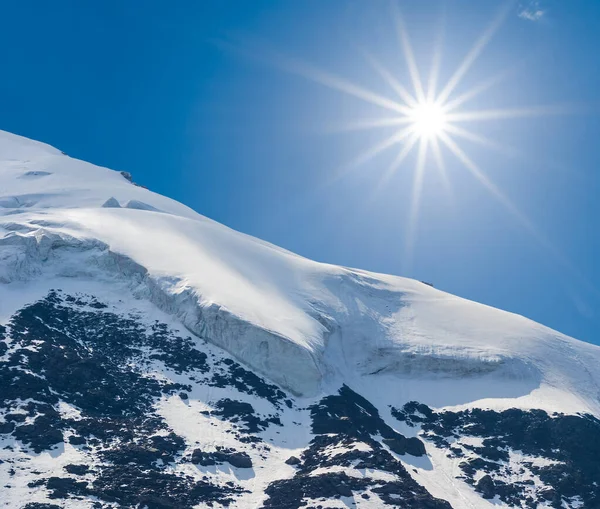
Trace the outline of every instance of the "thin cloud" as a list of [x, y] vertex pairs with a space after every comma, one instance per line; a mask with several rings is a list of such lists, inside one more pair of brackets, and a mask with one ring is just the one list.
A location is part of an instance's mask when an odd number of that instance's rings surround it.
[[531, 21], [536, 22], [540, 20], [545, 16], [546, 12], [542, 7], [538, 0], [532, 0], [526, 5], [521, 4], [519, 8], [518, 16], [523, 19]]

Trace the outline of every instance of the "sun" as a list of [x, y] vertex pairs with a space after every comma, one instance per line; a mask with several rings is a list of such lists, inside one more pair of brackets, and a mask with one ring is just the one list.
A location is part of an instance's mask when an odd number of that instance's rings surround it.
[[[381, 108], [386, 112], [379, 117], [343, 123], [338, 131], [387, 130], [387, 134], [343, 166], [327, 180], [330, 184], [371, 162], [385, 152], [394, 151], [389, 164], [370, 166], [378, 172], [368, 199], [372, 202], [376, 194], [387, 187], [390, 180], [398, 171], [409, 170], [413, 175], [410, 208], [407, 218], [405, 262], [409, 267], [416, 235], [426, 172], [437, 171], [452, 201], [454, 201], [451, 178], [447, 170], [446, 156], [453, 157], [535, 238], [547, 249], [551, 247], [532, 223], [463, 148], [463, 140], [507, 154], [514, 151], [484, 136], [477, 130], [469, 129], [466, 123], [572, 113], [576, 111], [554, 106], [543, 106], [520, 108], [465, 110], [465, 105], [498, 83], [508, 75], [505, 70], [457, 94], [459, 86], [511, 11], [511, 2], [506, 2], [492, 22], [467, 53], [456, 69], [445, 82], [440, 82], [442, 40], [438, 40], [437, 49], [433, 52], [429, 76], [423, 79], [412, 48], [409, 36], [396, 2], [392, 1], [392, 17], [407, 72], [393, 72], [368, 51], [361, 51], [373, 71], [382, 78], [395, 97], [387, 96], [349, 81], [328, 71], [303, 62], [293, 61], [282, 62], [284, 68], [288, 71]], [[416, 164], [410, 170], [406, 166], [408, 160], [414, 160]], [[415, 151], [417, 158], [408, 158]]]
[[[388, 133], [331, 175], [324, 185], [330, 185], [369, 163], [385, 152], [393, 152], [390, 162], [371, 166], [379, 174], [373, 179], [374, 187], [366, 199], [371, 202], [379, 191], [388, 187], [389, 180], [399, 171], [411, 171], [413, 179], [405, 240], [405, 262], [409, 267], [415, 240], [426, 173], [433, 170], [438, 172], [452, 202], [454, 201], [451, 178], [447, 170], [446, 156], [453, 157], [516, 219], [525, 230], [564, 265], [564, 259], [528, 218], [467, 153], [462, 145], [463, 140], [506, 154], [514, 151], [482, 135], [478, 125], [477, 130], [469, 129], [466, 123], [557, 115], [576, 114], [582, 110], [557, 105], [517, 108], [465, 110], [465, 105], [497, 84], [510, 73], [503, 71], [478, 83], [461, 93], [457, 93], [459, 86], [510, 13], [513, 2], [504, 2], [500, 11], [447, 80], [440, 84], [442, 39], [438, 40], [437, 49], [433, 52], [429, 76], [423, 79], [413, 51], [408, 33], [396, 1], [391, 0], [392, 16], [405, 66], [405, 71], [392, 71], [368, 51], [361, 51], [369, 65], [395, 95], [391, 97], [347, 80], [329, 71], [299, 60], [286, 58], [277, 53], [271, 53], [273, 60], [281, 69], [358, 99], [382, 109], [382, 116], [343, 123], [337, 131], [384, 130]], [[413, 160], [417, 163], [411, 169], [405, 167], [408, 160]], [[417, 158], [408, 158], [415, 151]]]
[[439, 103], [428, 101], [424, 101], [415, 105], [411, 110], [408, 116], [412, 123], [412, 127], [415, 133], [421, 138], [436, 138], [444, 132], [448, 121], [444, 108]]

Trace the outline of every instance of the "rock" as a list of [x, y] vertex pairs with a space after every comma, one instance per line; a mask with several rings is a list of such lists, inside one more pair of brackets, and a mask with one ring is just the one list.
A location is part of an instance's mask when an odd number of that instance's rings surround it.
[[403, 455], [407, 453], [413, 456], [420, 457], [426, 454], [425, 446], [418, 438], [414, 437], [407, 438], [402, 436], [391, 438], [385, 438], [381, 441], [386, 445], [394, 452], [398, 454]]
[[4, 417], [6, 421], [19, 422], [23, 422], [26, 420], [27, 416], [26, 414], [13, 414], [9, 413], [4, 416]]
[[24, 506], [23, 509], [61, 509], [61, 507], [57, 505], [53, 504], [42, 503], [32, 502], [34, 503], [29, 503]]
[[[464, 481], [476, 487], [477, 491], [491, 498], [496, 497], [508, 506], [517, 507], [525, 500], [528, 508], [543, 504], [558, 508], [573, 504], [575, 496], [586, 507], [596, 507], [600, 498], [600, 489], [596, 481], [600, 476], [600, 440], [600, 420], [591, 415], [579, 415], [551, 414], [539, 409], [526, 410], [514, 408], [500, 412], [476, 408], [457, 412], [446, 411], [436, 412], [417, 402], [409, 402], [400, 410], [392, 408], [392, 416], [410, 426], [420, 425], [424, 437], [438, 448], [448, 450], [453, 457], [465, 458], [458, 465], [464, 475]], [[554, 460], [551, 464], [535, 464], [530, 461], [509, 462], [511, 450], [527, 456]], [[544, 483], [545, 488], [533, 490], [531, 482], [533, 475]], [[516, 475], [523, 477], [527, 474], [532, 477], [518, 482], [506, 482]], [[468, 441], [472, 436], [481, 439], [476, 446]]]
[[[397, 450], [417, 455], [424, 451], [424, 447], [417, 438], [406, 438], [388, 425], [370, 402], [344, 385], [337, 394], [324, 397], [316, 404], [311, 406], [312, 430], [316, 436], [311, 440], [309, 447], [302, 452], [302, 461], [297, 464], [295, 475], [291, 478], [276, 480], [270, 483], [265, 490], [268, 497], [262, 506], [266, 509], [299, 509], [305, 506], [307, 499], [338, 499], [363, 494], [363, 498], [368, 499], [364, 491], [369, 490], [376, 494], [386, 506], [398, 506], [398, 500], [402, 501], [403, 507], [414, 509], [452, 509], [448, 502], [434, 497], [413, 479], [401, 461], [397, 460], [382, 444], [379, 437], [383, 438]], [[359, 471], [371, 470], [392, 474], [394, 481], [380, 480], [363, 475], [351, 476], [343, 472], [316, 472], [334, 467], [342, 467]], [[345, 451], [332, 456], [329, 451], [338, 447]], [[291, 457], [285, 463], [295, 462]]]
[[280, 419], [271, 417], [263, 419], [256, 414], [252, 405], [248, 403], [224, 398], [215, 403], [215, 410], [213, 410], [212, 415], [218, 416], [235, 423], [244, 423], [244, 430], [251, 433], [255, 433], [266, 429], [270, 423], [281, 425]]
[[205, 453], [199, 449], [195, 449], [192, 454], [191, 461], [194, 465], [195, 464], [203, 466], [209, 466], [217, 464], [217, 462], [214, 457], [212, 453]]
[[416, 437], [411, 437], [406, 439], [406, 452], [411, 455], [418, 457], [426, 455], [426, 451], [424, 443]]
[[89, 470], [89, 466], [82, 464], [69, 464], [64, 467], [64, 468], [67, 472], [76, 475], [85, 475]]
[[87, 492], [87, 482], [83, 481], [76, 481], [75, 479], [69, 478], [50, 477], [47, 482], [47, 487], [51, 492], [51, 498], [68, 498], [70, 494], [76, 494], [80, 495]]
[[122, 171], [119, 173], [127, 180], [132, 183], [133, 183], [132, 175], [130, 172]]
[[69, 438], [69, 443], [73, 445], [83, 445], [86, 443], [86, 439], [83, 437], [75, 435], [74, 435], [70, 437]]
[[226, 461], [230, 463], [233, 466], [239, 468], [252, 468], [252, 463], [251, 459], [248, 454], [242, 452], [234, 453], [228, 456]]
[[183, 401], [188, 400], [188, 394], [184, 392], [180, 392], [179, 395], [180, 399], [185, 400]]
[[221, 449], [214, 452], [204, 452], [199, 449], [195, 449], [192, 454], [191, 462], [203, 466], [210, 466], [224, 463], [228, 463], [237, 468], [252, 468], [252, 462], [250, 456], [243, 452], [237, 452], [232, 449]]
[[556, 491], [552, 488], [546, 488], [548, 489], [541, 490], [539, 493], [540, 498], [547, 501], [552, 501], [556, 496]]
[[14, 422], [3, 422], [5, 423], [0, 423], [0, 434], [7, 434], [12, 433], [15, 428], [15, 426]]
[[[95, 507], [150, 507], [156, 509], [191, 509], [198, 506], [209, 507], [216, 503], [223, 507], [231, 504], [235, 495], [243, 491], [236, 483], [217, 484], [199, 471], [190, 476], [166, 467], [171, 464], [181, 464], [186, 445], [185, 440], [170, 430], [165, 419], [155, 411], [155, 402], [164, 395], [189, 395], [193, 386], [180, 384], [173, 380], [144, 376], [144, 368], [149, 362], [160, 363], [170, 371], [204, 377], [202, 383], [225, 385], [242, 369], [220, 364], [215, 372], [228, 374], [228, 379], [213, 381], [206, 353], [198, 349], [192, 338], [179, 336], [165, 324], [157, 321], [149, 325], [132, 316], [111, 311], [109, 306], [90, 295], [66, 294], [54, 289], [45, 298], [23, 308], [12, 316], [8, 325], [0, 328], [0, 391], [1, 407], [0, 430], [13, 433], [13, 437], [35, 453], [48, 450], [68, 436], [68, 442], [84, 450], [94, 468], [89, 470], [82, 464], [65, 464], [64, 475], [49, 477], [35, 470], [28, 488], [47, 490], [48, 496], [54, 499], [83, 498]], [[207, 455], [195, 453], [194, 461], [216, 464], [229, 462], [239, 468], [249, 468], [252, 464], [250, 457], [233, 449], [220, 449]], [[60, 413], [56, 408], [61, 401], [78, 409], [77, 417]], [[27, 509], [56, 509], [64, 504], [57, 506], [39, 503]], [[2, 464], [7, 476], [19, 474], [16, 469]], [[14, 355], [3, 355], [8, 337]], [[254, 390], [253, 385], [245, 383], [246, 391]], [[29, 500], [23, 498], [21, 509]]]
[[29, 444], [34, 452], [38, 453], [51, 448], [55, 445], [63, 442], [63, 434], [59, 428], [58, 430], [59, 422], [54, 416], [40, 415], [32, 423], [19, 426], [15, 429], [14, 434], [15, 438], [25, 443]]
[[337, 487], [337, 493], [341, 496], [348, 497], [352, 497], [353, 495], [352, 489], [349, 485], [345, 484], [343, 479]]
[[495, 485], [493, 480], [490, 475], [485, 474], [477, 483], [476, 486], [476, 490], [482, 493], [483, 498], [488, 499], [493, 499], [495, 496]]
[[295, 465], [297, 465], [301, 463], [301, 460], [295, 456], [290, 456], [285, 462], [286, 464], [294, 466]]

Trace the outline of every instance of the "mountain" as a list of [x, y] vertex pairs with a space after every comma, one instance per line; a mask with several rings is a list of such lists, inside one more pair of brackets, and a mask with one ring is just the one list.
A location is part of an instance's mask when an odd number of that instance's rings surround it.
[[565, 336], [522, 317], [449, 295], [419, 281], [314, 262], [216, 223], [181, 204], [136, 185], [130, 175], [76, 160], [45, 144], [0, 131], [0, 487], [0, 507], [31, 509], [82, 508], [170, 508], [215, 507], [248, 508], [375, 508], [600, 507], [600, 348]]

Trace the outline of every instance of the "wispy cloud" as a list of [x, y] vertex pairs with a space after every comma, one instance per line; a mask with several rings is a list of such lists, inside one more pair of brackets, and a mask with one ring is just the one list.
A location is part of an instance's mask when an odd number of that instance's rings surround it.
[[540, 20], [545, 16], [546, 12], [541, 5], [541, 2], [538, 0], [532, 0], [525, 4], [520, 4], [518, 12], [518, 16], [523, 19], [531, 21], [536, 22]]

